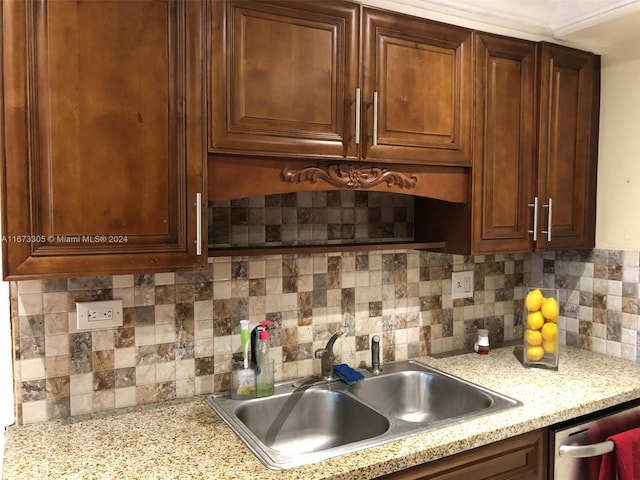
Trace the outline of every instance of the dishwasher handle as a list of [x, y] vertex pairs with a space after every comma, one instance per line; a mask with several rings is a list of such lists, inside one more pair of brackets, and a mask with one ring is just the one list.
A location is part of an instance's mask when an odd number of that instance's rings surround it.
[[609, 440], [603, 442], [587, 445], [579, 445], [575, 446], [571, 445], [561, 445], [558, 450], [559, 455], [560, 457], [581, 458], [587, 458], [601, 455], [612, 452], [614, 449], [614, 443]]

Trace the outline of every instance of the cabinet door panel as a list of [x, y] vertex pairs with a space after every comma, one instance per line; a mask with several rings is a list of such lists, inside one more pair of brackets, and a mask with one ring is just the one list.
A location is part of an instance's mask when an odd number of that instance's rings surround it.
[[541, 73], [538, 196], [546, 206], [551, 198], [551, 220], [549, 224], [549, 207], [544, 207], [540, 229], [546, 231], [551, 227], [551, 242], [547, 241], [547, 234], [539, 235], [537, 249], [588, 248], [594, 246], [595, 208], [595, 192], [597, 129], [597, 116], [593, 113], [598, 101], [598, 71], [595, 67], [595, 57], [591, 54], [553, 45], [543, 44], [541, 48]]
[[[471, 161], [472, 74], [471, 61], [471, 34], [469, 30], [405, 16], [401, 16], [364, 8], [363, 13], [363, 98], [366, 103], [364, 117], [366, 122], [365, 155], [367, 159], [378, 159], [391, 162], [470, 165]], [[374, 98], [377, 93], [377, 106]]]
[[203, 193], [204, 146], [202, 132], [202, 82], [200, 61], [201, 9], [200, 2], [64, 0], [52, 1], [7, 2], [3, 5], [4, 59], [9, 51], [24, 60], [4, 63], [5, 123], [6, 153], [4, 159], [6, 190], [4, 235], [35, 235], [38, 241], [20, 244], [5, 242], [5, 274], [11, 277], [74, 275], [203, 268], [206, 264], [206, 255], [197, 255], [195, 244], [196, 233], [195, 193]]
[[262, 154], [317, 155], [340, 157], [356, 157], [358, 153], [354, 138], [355, 126], [355, 95], [357, 84], [357, 39], [359, 11], [357, 5], [339, 2], [219, 2], [213, 2], [213, 48], [210, 152], [245, 152]]
[[538, 430], [470, 450], [451, 456], [384, 476], [379, 478], [398, 480], [498, 480], [540, 480], [547, 479], [546, 430]]
[[531, 211], [528, 206], [534, 189], [535, 79], [535, 43], [484, 34], [476, 34], [476, 100], [472, 214], [473, 230], [472, 253], [514, 252], [531, 250], [531, 238], [528, 231], [531, 227]]

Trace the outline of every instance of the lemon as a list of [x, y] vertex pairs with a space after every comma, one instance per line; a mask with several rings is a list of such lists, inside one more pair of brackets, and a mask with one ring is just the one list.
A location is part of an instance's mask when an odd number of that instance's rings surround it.
[[541, 308], [541, 312], [545, 319], [552, 322], [556, 322], [558, 317], [558, 304], [555, 298], [551, 297], [543, 299]]
[[542, 347], [545, 353], [555, 353], [557, 349], [557, 339], [552, 339], [554, 340], [543, 340], [542, 343]]
[[539, 289], [535, 289], [537, 290], [530, 291], [527, 295], [525, 299], [525, 307], [531, 312], [537, 311], [541, 308], [543, 300], [543, 295]]
[[530, 361], [537, 361], [541, 359], [544, 355], [544, 351], [543, 347], [539, 346], [532, 346], [527, 348], [526, 355], [527, 353], [527, 359]]
[[544, 319], [542, 313], [538, 311], [527, 314], [527, 325], [530, 329], [534, 330], [538, 330], [542, 327], [544, 323]]
[[543, 337], [540, 331], [536, 330], [527, 329], [524, 336], [525, 338], [526, 343], [531, 346], [536, 346], [541, 344], [543, 340]]
[[544, 340], [551, 341], [555, 341], [557, 337], [558, 332], [558, 328], [556, 324], [552, 322], [546, 322], [541, 329], [541, 335]]

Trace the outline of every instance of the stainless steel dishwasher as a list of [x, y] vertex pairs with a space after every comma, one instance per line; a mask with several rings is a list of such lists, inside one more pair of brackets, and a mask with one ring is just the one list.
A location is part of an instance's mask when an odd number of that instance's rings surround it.
[[597, 480], [602, 456], [603, 454], [613, 451], [613, 442], [606, 440], [611, 435], [623, 432], [630, 429], [640, 427], [640, 399], [638, 399], [588, 415], [555, 425], [549, 428], [549, 479], [562, 480]]

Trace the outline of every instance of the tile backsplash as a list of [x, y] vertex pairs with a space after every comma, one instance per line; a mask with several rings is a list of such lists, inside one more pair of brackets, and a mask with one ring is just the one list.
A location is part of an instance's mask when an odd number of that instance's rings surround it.
[[562, 343], [613, 356], [640, 362], [640, 325], [638, 314], [640, 252], [634, 251], [602, 250], [575, 252], [550, 252], [532, 256], [531, 282], [540, 285], [558, 288], [560, 296], [560, 331]]
[[374, 242], [413, 240], [413, 196], [381, 192], [347, 191], [319, 191], [279, 194], [213, 202], [209, 202], [209, 245], [215, 247], [279, 246]]
[[[346, 334], [337, 341], [334, 348], [339, 361], [359, 366], [370, 365], [370, 338], [375, 334], [381, 335], [383, 358], [385, 362], [462, 349], [470, 350], [478, 328], [489, 328], [494, 346], [521, 336], [521, 303], [528, 262], [523, 255], [468, 257], [404, 250], [376, 252], [252, 257], [221, 257], [212, 259], [207, 272], [23, 281], [11, 283], [12, 323], [15, 363], [15, 391], [19, 422], [27, 423], [229, 389], [231, 368], [240, 363], [239, 319], [249, 318], [253, 325], [264, 318], [275, 321], [271, 352], [276, 364], [276, 381], [319, 373], [319, 361], [313, 358], [313, 352], [324, 345], [334, 331], [343, 330]], [[92, 331], [77, 331], [75, 302], [119, 298], [124, 303], [124, 326]], [[451, 300], [451, 271], [474, 270], [474, 299]]]

